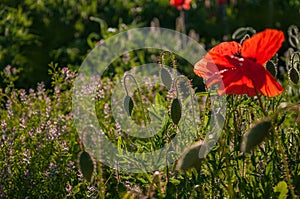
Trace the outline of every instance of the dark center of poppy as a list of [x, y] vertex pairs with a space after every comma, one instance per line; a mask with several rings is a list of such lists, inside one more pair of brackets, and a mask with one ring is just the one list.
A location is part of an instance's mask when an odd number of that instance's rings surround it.
[[[242, 58], [244, 57], [241, 55], [241, 51], [239, 51], [233, 55], [235, 56], [233, 57]], [[257, 61], [256, 58], [249, 57], [248, 59], [249, 59], [255, 62]]]
[[236, 56], [234, 57], [242, 58], [241, 51], [239, 51], [233, 55]]

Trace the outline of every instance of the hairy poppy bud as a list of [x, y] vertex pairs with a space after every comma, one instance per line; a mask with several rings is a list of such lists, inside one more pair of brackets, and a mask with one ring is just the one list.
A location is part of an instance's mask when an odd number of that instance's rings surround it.
[[290, 69], [288, 75], [291, 82], [295, 84], [298, 84], [299, 80], [299, 72], [293, 67], [291, 68]]
[[277, 73], [277, 68], [273, 61], [268, 61], [266, 65], [266, 69], [271, 73], [273, 77], [276, 77]]
[[176, 167], [178, 168], [176, 169], [187, 170], [192, 168], [196, 168], [196, 169], [200, 168], [201, 164], [201, 162], [203, 159], [204, 158], [199, 158], [199, 152], [201, 147], [203, 146], [201, 141], [199, 141], [192, 145], [183, 152], [183, 154], [179, 160]]
[[127, 94], [124, 100], [124, 108], [128, 116], [132, 116], [131, 115], [134, 105], [132, 98], [128, 95]]
[[161, 79], [165, 87], [166, 85], [167, 89], [170, 89], [172, 85], [172, 78], [169, 72], [166, 68], [162, 67], [160, 73]]
[[79, 165], [81, 172], [82, 173], [84, 178], [91, 183], [93, 175], [94, 171], [94, 162], [91, 156], [85, 151], [83, 151], [79, 153]]
[[241, 151], [249, 153], [247, 152], [249, 152], [256, 146], [262, 142], [269, 133], [269, 132], [271, 128], [272, 124], [270, 120], [264, 120], [259, 122], [253, 127], [243, 136], [243, 140], [241, 148]]
[[178, 98], [175, 98], [172, 103], [171, 108], [171, 118], [173, 122], [173, 123], [177, 125], [179, 122], [181, 118], [181, 106]]

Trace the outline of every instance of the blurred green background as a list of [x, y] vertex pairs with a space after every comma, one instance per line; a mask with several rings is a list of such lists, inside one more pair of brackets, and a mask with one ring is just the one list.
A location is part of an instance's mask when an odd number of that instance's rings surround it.
[[[42, 81], [49, 85], [50, 79], [48, 71], [50, 62], [57, 63], [61, 67], [67, 66], [73, 68], [78, 68], [87, 54], [95, 45], [99, 41], [128, 28], [149, 26], [154, 23], [165, 28], [176, 29], [176, 18], [180, 15], [180, 11], [169, 5], [169, 0], [83, 0], [2, 0], [0, 4], [0, 71], [8, 65], [22, 69], [16, 86], [26, 88], [36, 87], [36, 83]], [[208, 48], [225, 39], [231, 39], [230, 35], [239, 27], [250, 26], [259, 31], [269, 27], [280, 29], [286, 32], [290, 25], [300, 26], [300, 17], [299, 12], [300, 0], [227, 0], [226, 4], [220, 5], [217, 0], [192, 0], [191, 9], [185, 12], [185, 23], [186, 33], [194, 32], [200, 36], [194, 38], [203, 43]]]

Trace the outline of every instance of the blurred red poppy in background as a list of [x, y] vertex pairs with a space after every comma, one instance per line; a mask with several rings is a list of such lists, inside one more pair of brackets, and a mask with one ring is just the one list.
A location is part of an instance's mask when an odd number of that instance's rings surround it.
[[227, 0], [219, 0], [216, 2], [220, 5], [226, 4]]
[[181, 9], [189, 10], [190, 8], [190, 4], [192, 0], [171, 0], [170, 3], [171, 6], [177, 7], [178, 10], [183, 10]]
[[224, 42], [214, 47], [198, 62], [194, 65], [194, 72], [199, 76], [207, 80], [206, 85], [208, 88], [214, 84], [219, 84], [218, 93], [219, 95], [228, 94], [246, 94], [249, 96], [256, 96], [258, 92], [266, 96], [271, 97], [278, 95], [283, 92], [283, 88], [267, 70], [264, 65], [279, 49], [284, 39], [284, 35], [282, 31], [267, 29], [265, 31], [261, 32], [246, 40], [241, 45], [236, 42]]

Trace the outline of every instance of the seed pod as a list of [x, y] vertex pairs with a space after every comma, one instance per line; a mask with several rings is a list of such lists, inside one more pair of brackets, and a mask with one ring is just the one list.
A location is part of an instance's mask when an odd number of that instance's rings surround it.
[[124, 108], [128, 116], [132, 116], [131, 115], [134, 105], [132, 98], [128, 95], [127, 94], [124, 100]]
[[268, 61], [266, 65], [266, 69], [271, 73], [273, 77], [276, 77], [277, 73], [277, 68], [274, 62], [272, 61]]
[[85, 151], [83, 151], [79, 153], [79, 166], [84, 178], [91, 183], [93, 175], [94, 171], [94, 162], [91, 156]]
[[181, 107], [180, 102], [178, 98], [175, 98], [172, 103], [171, 108], [171, 118], [173, 122], [173, 123], [177, 125], [179, 122], [181, 118]]
[[293, 66], [291, 69], [290, 67], [289, 73], [288, 73], [290, 81], [295, 84], [298, 84], [299, 80], [299, 73]]
[[199, 153], [200, 149], [202, 146], [202, 142], [198, 141], [200, 142], [197, 142], [188, 148], [183, 152], [183, 154], [180, 159], [179, 159], [176, 167], [178, 168], [176, 169], [187, 170], [192, 168], [196, 168], [196, 169], [200, 168], [201, 164], [201, 162], [203, 159], [204, 158], [199, 158]]
[[161, 80], [164, 85], [164, 87], [165, 85], [167, 89], [171, 89], [172, 83], [172, 78], [169, 72], [166, 68], [162, 67], [160, 72]]
[[248, 153], [249, 152], [256, 146], [262, 142], [267, 136], [268, 135], [272, 125], [270, 120], [263, 120], [258, 123], [247, 132], [243, 137], [243, 141], [241, 147], [241, 151]]

